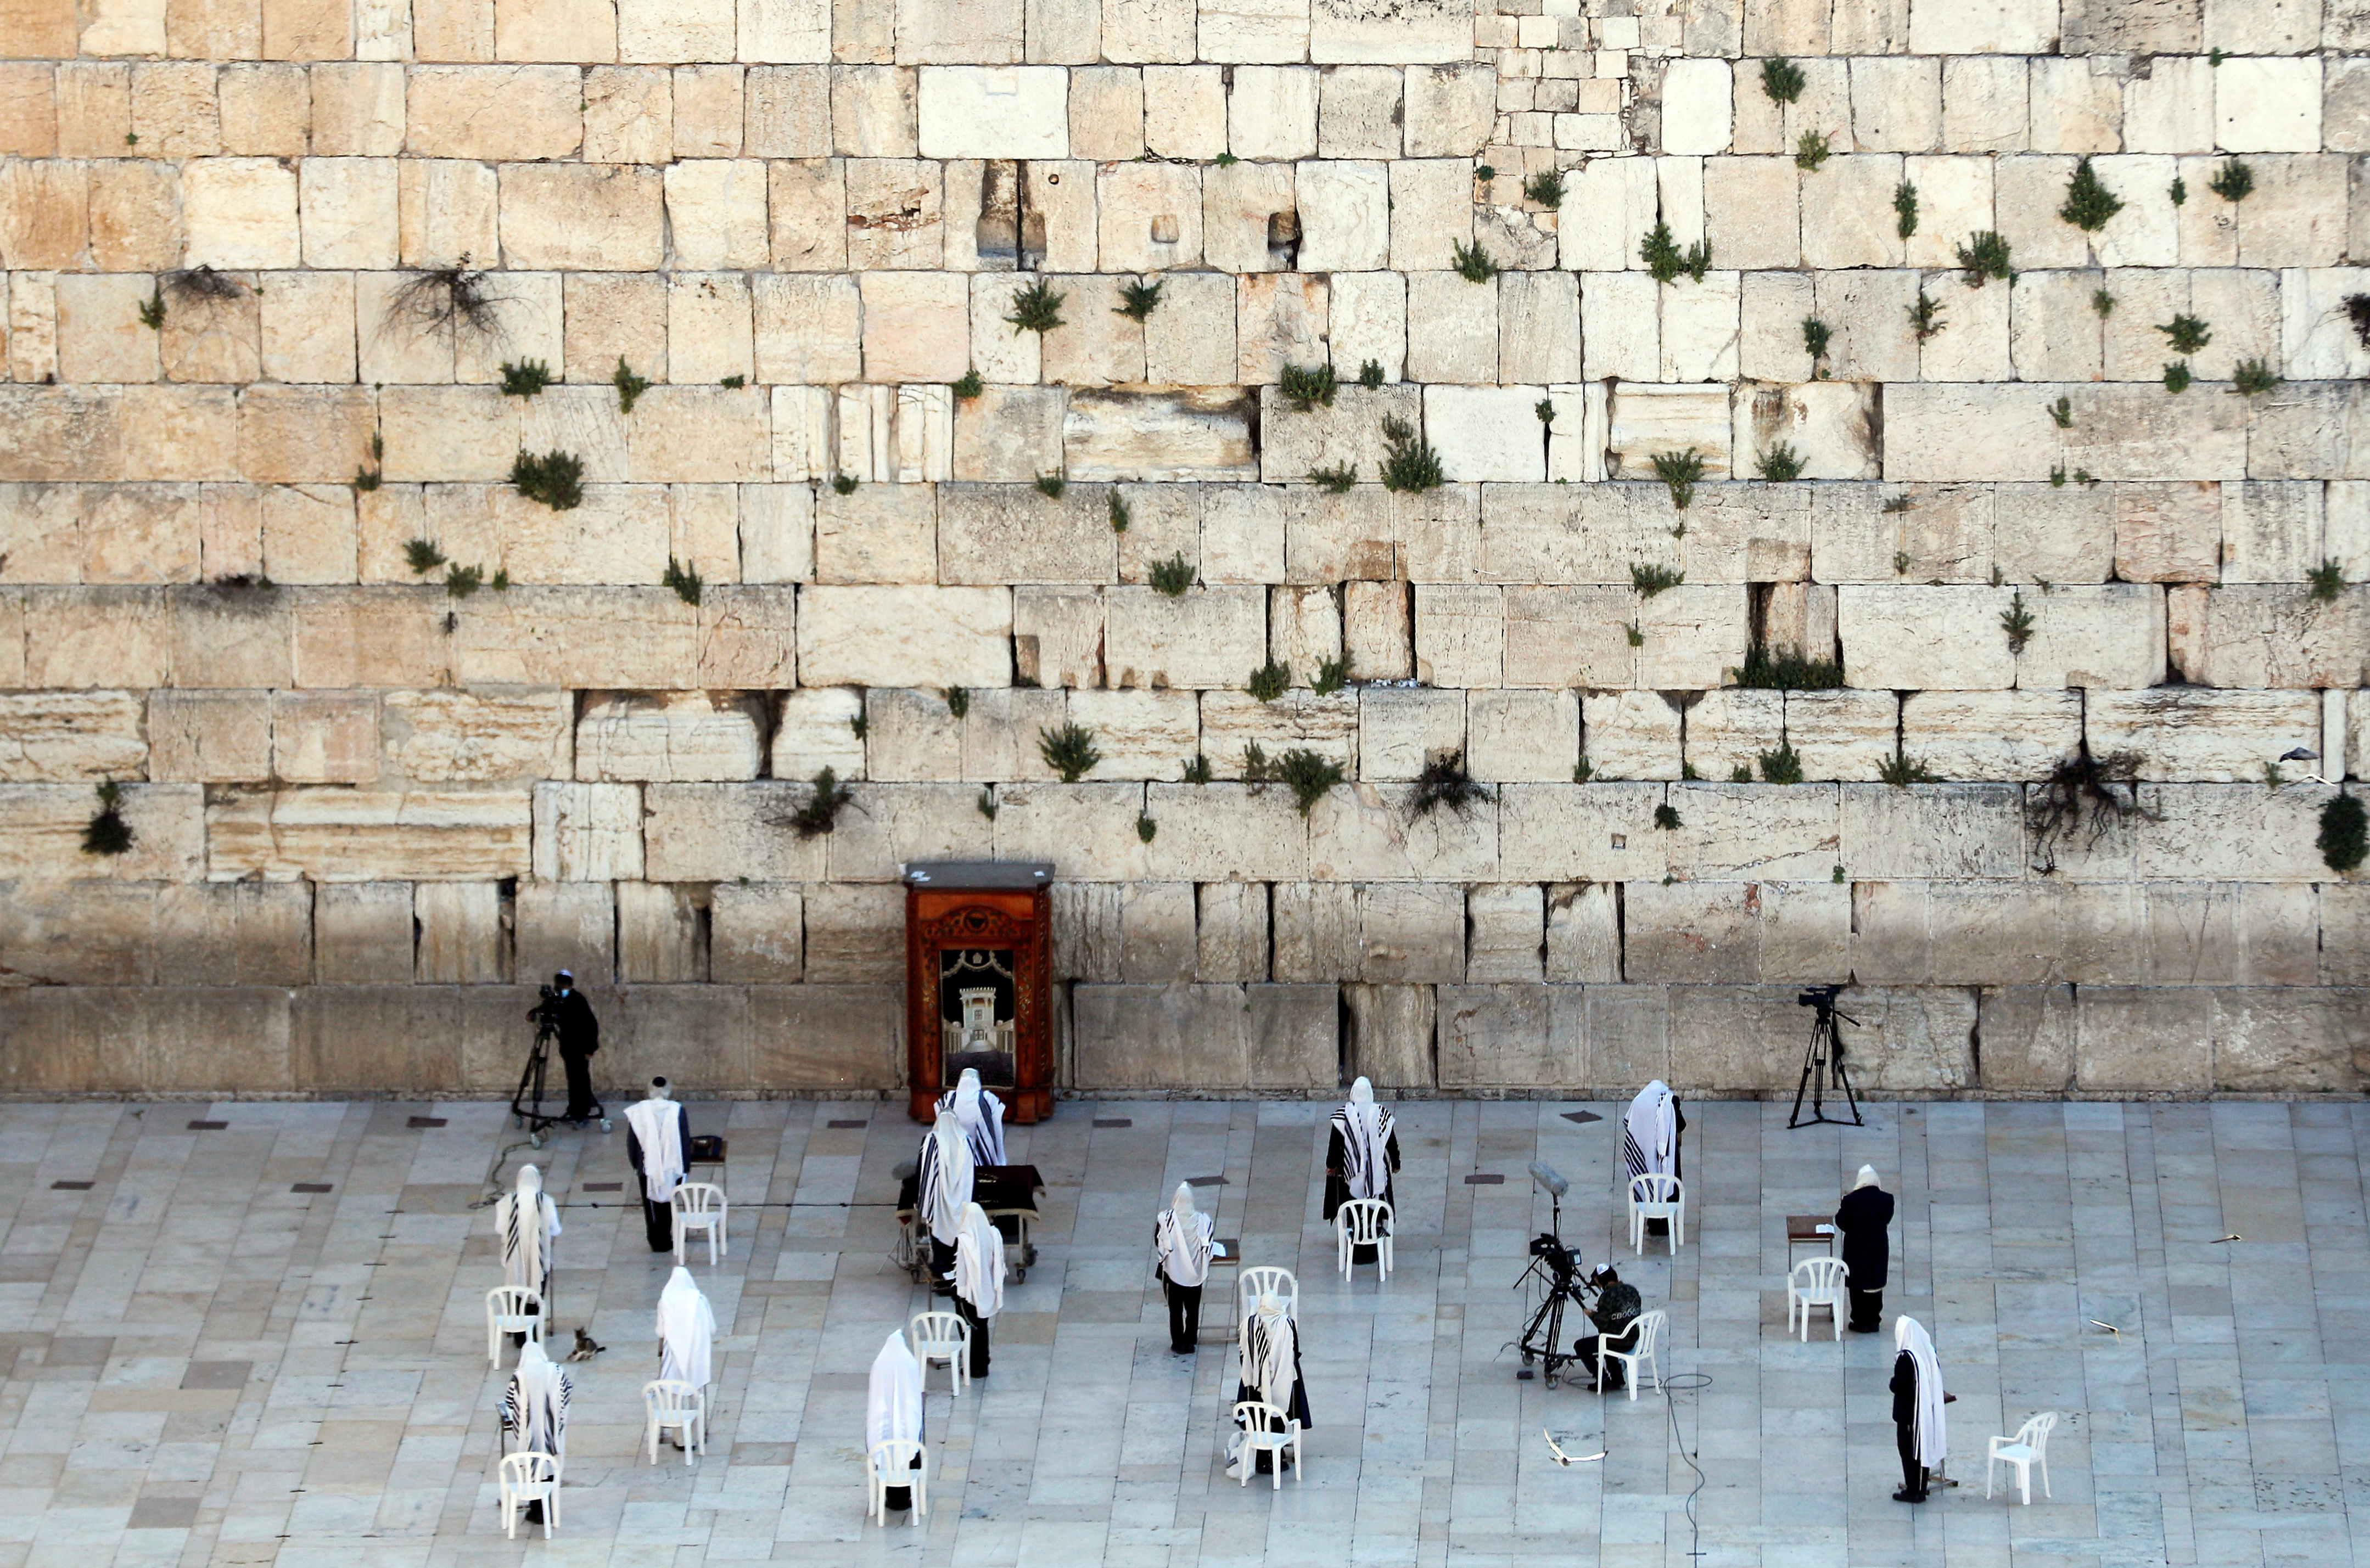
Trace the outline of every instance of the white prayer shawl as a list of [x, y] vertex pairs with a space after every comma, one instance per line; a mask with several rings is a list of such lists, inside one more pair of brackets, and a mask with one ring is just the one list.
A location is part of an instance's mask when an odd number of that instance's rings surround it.
[[1238, 1350], [1241, 1382], [1258, 1390], [1261, 1399], [1280, 1409], [1290, 1410], [1296, 1367], [1296, 1324], [1278, 1297], [1263, 1294], [1254, 1310], [1244, 1319]]
[[920, 1217], [938, 1243], [952, 1246], [960, 1230], [964, 1207], [972, 1201], [974, 1161], [956, 1118], [950, 1112], [939, 1112], [922, 1147], [918, 1163], [916, 1200]]
[[512, 1452], [538, 1452], [558, 1458], [564, 1455], [564, 1435], [572, 1383], [565, 1369], [550, 1360], [540, 1343], [531, 1338], [522, 1347], [517, 1368], [508, 1385], [503, 1402], [504, 1418], [510, 1429]]
[[1873, 1165], [1862, 1165], [1858, 1173], [1853, 1190], [1877, 1186], [1879, 1183], [1879, 1176]]
[[498, 1202], [496, 1217], [506, 1284], [532, 1289], [547, 1298], [552, 1264], [551, 1242], [563, 1232], [554, 1202], [544, 1193], [538, 1170], [532, 1164], [522, 1167], [514, 1192]]
[[1392, 1114], [1375, 1101], [1370, 1081], [1363, 1076], [1354, 1081], [1348, 1102], [1332, 1116], [1333, 1126], [1342, 1133], [1343, 1157], [1342, 1178], [1351, 1198], [1384, 1198], [1390, 1186], [1388, 1150], [1396, 1124]]
[[866, 1447], [868, 1456], [879, 1443], [892, 1439], [926, 1440], [922, 1372], [902, 1333], [892, 1331], [871, 1366], [868, 1389]]
[[956, 1245], [954, 1281], [956, 1292], [980, 1319], [992, 1319], [1000, 1311], [1003, 1302], [1006, 1265], [1004, 1240], [984, 1210], [976, 1202], [966, 1205]]
[[1211, 1216], [1199, 1212], [1193, 1203], [1190, 1185], [1179, 1183], [1170, 1207], [1161, 1211], [1156, 1225], [1156, 1253], [1164, 1276], [1180, 1287], [1198, 1287], [1205, 1284], [1213, 1253], [1214, 1222]]
[[682, 1108], [670, 1099], [649, 1098], [629, 1105], [624, 1114], [642, 1152], [646, 1196], [650, 1203], [667, 1203], [686, 1176], [685, 1152], [681, 1136]]
[[1662, 1080], [1651, 1081], [1634, 1099], [1624, 1118], [1624, 1156], [1628, 1176], [1674, 1171], [1676, 1138], [1674, 1093]]
[[662, 1360], [661, 1377], [704, 1389], [712, 1379], [712, 1348], [717, 1325], [712, 1307], [686, 1267], [676, 1265], [661, 1295], [656, 1310], [656, 1331], [660, 1341]]
[[1904, 1315], [1896, 1318], [1896, 1350], [1910, 1354], [1916, 1371], [1916, 1431], [1919, 1463], [1929, 1470], [1942, 1467], [1948, 1450], [1944, 1391], [1937, 1352], [1928, 1333], [1916, 1319]]
[[939, 1096], [937, 1104], [939, 1110], [952, 1112], [961, 1127], [975, 1164], [1000, 1166], [1007, 1162], [1003, 1124], [1004, 1107], [999, 1096], [984, 1088], [976, 1069], [966, 1069], [960, 1077], [957, 1088]]

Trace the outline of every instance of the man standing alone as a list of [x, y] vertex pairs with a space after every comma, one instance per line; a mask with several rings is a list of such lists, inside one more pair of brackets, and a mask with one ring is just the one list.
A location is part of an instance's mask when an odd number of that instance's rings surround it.
[[1894, 1212], [1894, 1198], [1880, 1187], [1875, 1168], [1864, 1165], [1859, 1169], [1854, 1188], [1844, 1196], [1835, 1216], [1835, 1224], [1842, 1238], [1841, 1255], [1848, 1272], [1849, 1326], [1855, 1333], [1875, 1333], [1881, 1328], [1883, 1293], [1889, 1272], [1889, 1226]]
[[599, 1049], [599, 1024], [588, 1000], [574, 989], [572, 972], [563, 969], [555, 974], [548, 994], [528, 1016], [536, 1023], [550, 1024], [555, 1034], [568, 1084], [568, 1104], [563, 1117], [580, 1129], [601, 1110], [593, 1094], [589, 1070], [589, 1059]]

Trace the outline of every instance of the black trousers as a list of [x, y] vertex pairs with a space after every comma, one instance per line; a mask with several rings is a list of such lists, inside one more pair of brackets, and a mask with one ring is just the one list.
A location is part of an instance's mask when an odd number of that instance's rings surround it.
[[[891, 1511], [909, 1511], [912, 1506], [912, 1489], [908, 1486], [890, 1486], [885, 1488], [885, 1508]], [[920, 1470], [922, 1461], [920, 1456], [916, 1455], [911, 1462], [910, 1469]]]
[[1868, 1290], [1848, 1288], [1849, 1306], [1848, 1325], [1854, 1332], [1874, 1332], [1881, 1327], [1883, 1307], [1883, 1292], [1881, 1288]]
[[1197, 1348], [1200, 1305], [1203, 1287], [1198, 1286], [1180, 1286], [1163, 1275], [1162, 1281], [1168, 1309], [1169, 1335], [1173, 1353], [1191, 1354]]
[[[1599, 1352], [1602, 1336], [1593, 1334], [1581, 1337], [1575, 1343], [1575, 1352], [1599, 1383], [1600, 1389], [1617, 1390], [1627, 1386], [1621, 1364], [1610, 1363], [1600, 1368]], [[1613, 1336], [1613, 1348], [1626, 1353], [1636, 1348], [1636, 1332], [1633, 1327]]]
[[646, 1235], [651, 1253], [672, 1252], [673, 1245], [673, 1210], [671, 1203], [655, 1203], [648, 1200], [645, 1188], [644, 1203]]
[[1927, 1494], [1927, 1470], [1919, 1462], [1917, 1441], [1914, 1423], [1896, 1423], [1897, 1447], [1903, 1468], [1903, 1491], [1915, 1499], [1923, 1500]]
[[596, 1114], [597, 1104], [590, 1080], [589, 1057], [564, 1050], [560, 1052], [568, 1090], [568, 1103], [564, 1116], [571, 1122], [583, 1121]]
[[990, 1367], [990, 1320], [978, 1315], [972, 1303], [958, 1293], [954, 1298], [957, 1312], [970, 1330], [970, 1356], [969, 1375], [974, 1379], [986, 1377]]

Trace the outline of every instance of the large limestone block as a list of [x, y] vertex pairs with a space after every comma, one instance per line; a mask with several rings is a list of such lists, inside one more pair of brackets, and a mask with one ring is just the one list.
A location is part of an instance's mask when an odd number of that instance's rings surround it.
[[292, 268], [301, 264], [297, 173], [277, 160], [267, 158], [215, 158], [191, 161], [182, 172], [181, 200], [187, 232], [186, 265], [210, 265], [220, 270], [256, 268]]
[[[698, 669], [700, 612], [666, 589], [519, 588], [500, 595], [478, 595], [453, 635], [456, 672], [466, 684], [517, 684], [619, 689], [686, 689], [725, 681], [702, 682]], [[402, 684], [431, 683], [409, 679]]]
[[1699, 784], [1673, 786], [1668, 801], [1679, 815], [1681, 826], [1669, 834], [1670, 872], [1683, 879], [1733, 878], [1754, 876], [1806, 881], [1833, 867], [1838, 857], [1837, 798], [1830, 786]]
[[143, 700], [125, 691], [0, 693], [0, 783], [69, 783], [107, 779], [137, 780], [148, 772], [148, 745], [143, 735]]
[[1421, 985], [1345, 985], [1340, 990], [1347, 1013], [1345, 1047], [1349, 1070], [1384, 1089], [1428, 1089], [1433, 1084], [1434, 989]]
[[2164, 679], [2167, 667], [2166, 591], [2149, 583], [2065, 587], [2024, 598], [2034, 622], [2029, 643], [2016, 657], [2018, 686], [2047, 690], [2079, 687], [2134, 689], [2155, 685]]
[[415, 886], [413, 917], [417, 932], [415, 980], [422, 984], [501, 984], [510, 980], [510, 942], [500, 888], [493, 883], [422, 883]]
[[776, 778], [809, 780], [822, 768], [830, 767], [841, 780], [867, 777], [865, 737], [859, 733], [865, 711], [861, 692], [843, 687], [810, 687], [785, 693], [774, 729], [771, 773]]
[[2159, 818], [2139, 823], [2136, 867], [2141, 878], [2174, 880], [2202, 879], [2296, 883], [2326, 881], [2330, 874], [2316, 846], [2319, 812], [2332, 793], [2324, 785], [2292, 784], [2273, 792], [2259, 784], [2159, 784], [2142, 789], [2142, 800]]
[[1583, 750], [1590, 778], [1608, 780], [1666, 780], [1683, 777], [1682, 720], [1685, 710], [1684, 694], [1645, 691], [1594, 691], [1582, 692]]
[[1536, 984], [1440, 985], [1436, 1001], [1437, 1076], [1442, 1089], [1464, 1092], [1506, 1090], [1531, 1093], [1580, 1082], [1582, 1042], [1579, 1029], [1550, 1027], [1550, 990]]
[[1241, 689], [1266, 658], [1266, 590], [1258, 587], [1196, 587], [1173, 599], [1147, 588], [1122, 586], [1108, 594], [1107, 670], [1112, 686], [1198, 689]]
[[1632, 783], [1580, 784], [1508, 784], [1499, 792], [1500, 862], [1504, 876], [1551, 881], [1607, 882], [1661, 878], [1668, 871], [1673, 835], [1653, 828], [1654, 807], [1664, 803], [1665, 793], [1659, 784]]
[[1901, 700], [1901, 754], [1946, 781], [2023, 782], [2042, 780], [2058, 761], [2073, 754], [2081, 738], [2083, 702], [2077, 692], [2025, 691], [1925, 691], [1909, 692]]
[[817, 881], [823, 877], [826, 846], [822, 836], [802, 839], [787, 820], [812, 794], [810, 784], [764, 781], [747, 783], [652, 784], [644, 789], [646, 875], [651, 882], [719, 882], [744, 877], [765, 881]]
[[180, 882], [198, 879], [203, 850], [202, 795], [197, 784], [124, 784], [117, 808], [135, 835], [131, 851], [114, 857], [86, 854], [81, 848], [86, 826], [101, 808], [93, 790], [78, 784], [0, 784], [0, 820], [7, 829], [0, 853], [0, 876], [37, 882], [89, 878], [125, 882], [150, 880]]
[[1831, 883], [1709, 881], [1629, 885], [1623, 892], [1624, 972], [1632, 980], [1693, 985], [1818, 979], [1846, 973], [1849, 967], [1850, 887]]
[[1151, 878], [1150, 853], [1135, 824], [1144, 810], [1141, 786], [1130, 784], [1089, 781], [1069, 785], [1054, 782], [1007, 783], [996, 790], [998, 811], [994, 826], [997, 859], [1050, 861], [1062, 868], [1062, 875], [1094, 880], [1143, 880]]
[[1099, 589], [1091, 588], [1018, 588], [1014, 590], [1014, 657], [1016, 680], [1053, 689], [1099, 687], [1103, 683], [1103, 646], [1107, 615]]
[[147, 985], [157, 982], [159, 888], [153, 886], [86, 882], [9, 887], [6, 908], [0, 908], [0, 962], [16, 986]]
[[1684, 585], [1656, 595], [1639, 605], [1635, 624], [1644, 639], [1638, 663], [1638, 684], [1653, 690], [1708, 689], [1724, 683], [1745, 660], [1750, 638], [1745, 585]]
[[1361, 690], [1358, 737], [1360, 751], [1356, 777], [1369, 781], [1413, 780], [1430, 763], [1464, 751], [1466, 745], [1466, 692], [1368, 685]]
[[642, 790], [637, 785], [580, 783], [541, 783], [534, 789], [534, 874], [540, 882], [604, 882], [641, 877], [644, 864]]
[[[1377, 983], [1457, 982], [1465, 976], [1466, 904], [1460, 889], [1431, 884], [1374, 883], [1355, 887], [1354, 919], [1357, 934], [1358, 977]], [[1279, 956], [1284, 944], [1279, 932]]]
[[2221, 533], [2221, 486], [2205, 481], [2156, 484], [2122, 484], [2113, 487], [2116, 577], [2130, 582], [2213, 582], [2218, 579]]
[[122, 474], [123, 437], [121, 395], [109, 391], [42, 385], [0, 388], [0, 479], [42, 482], [115, 479]]
[[1467, 703], [1468, 765], [1475, 778], [1493, 782], [1521, 781], [1559, 783], [1570, 779], [1581, 752], [1581, 704], [1572, 691], [1510, 690], [1470, 692]]
[[[2014, 685], [2019, 670], [1998, 618], [2010, 608], [2010, 590], [1987, 588], [1932, 588], [1914, 585], [1844, 584], [1838, 590], [1838, 620], [1847, 685], [1863, 688], [1985, 690]], [[2026, 598], [2029, 608], [2038, 594]]]
[[2243, 585], [2226, 588], [2183, 587], [2171, 589], [2168, 597], [2168, 634], [2171, 663], [2189, 681], [2215, 687], [2303, 688], [2353, 687], [2364, 683], [2364, 669], [2370, 669], [2370, 633], [2364, 633], [2362, 589], [2347, 588], [2335, 601], [2318, 601], [2296, 588], [2275, 585]]
[[1533, 413], [1542, 387], [1432, 386], [1425, 393], [1425, 438], [1437, 449], [1445, 476], [1452, 481], [1539, 481], [1545, 479], [1547, 429]]
[[274, 387], [267, 385], [248, 389], [238, 401], [237, 433], [240, 475], [252, 482], [283, 484], [347, 484], [370, 457], [375, 418], [370, 395], [358, 388]]
[[2016, 878], [2022, 874], [2023, 831], [2020, 792], [2009, 785], [1919, 785], [1846, 784], [1842, 791], [1842, 844], [1839, 858], [1854, 877], [1883, 879], [1961, 877]]
[[798, 629], [801, 676], [809, 684], [1002, 686], [1010, 682], [1011, 597], [1008, 589], [957, 587], [818, 586], [803, 589]]
[[410, 984], [414, 976], [416, 937], [414, 928], [413, 888], [408, 883], [325, 884], [313, 890], [312, 911], [315, 980], [332, 985]]
[[377, 701], [375, 692], [275, 692], [271, 697], [273, 774], [278, 781], [306, 784], [349, 784], [372, 782], [378, 776], [379, 736]]
[[1192, 692], [1077, 690], [1068, 694], [1069, 719], [1094, 732], [1097, 748], [1104, 754], [1097, 773], [1108, 778], [1169, 779], [1202, 749], [1200, 703]]
[[1807, 778], [1864, 782], [1877, 777], [1881, 765], [1894, 757], [1898, 735], [1899, 705], [1893, 693], [1840, 690], [1786, 693], [1787, 741], [1795, 748]]
[[847, 811], [829, 837], [826, 850], [831, 877], [837, 881], [893, 882], [907, 864], [917, 861], [995, 858], [994, 825], [978, 808], [981, 789], [972, 784], [916, 783], [869, 785], [859, 795], [861, 808]]
[[505, 257], [518, 266], [565, 270], [650, 270], [661, 265], [664, 223], [662, 177], [658, 170], [633, 166], [556, 163], [508, 165], [501, 170], [501, 237]]
[[1307, 1090], [1334, 1083], [1338, 1070], [1338, 996], [1334, 986], [1080, 985], [1072, 992], [1073, 1043], [1081, 1081], [1119, 1088]]
[[[2240, 398], [2166, 398], [2158, 388], [2133, 384], [2054, 383], [1996, 388], [1953, 383], [1919, 383], [1890, 388], [1885, 411], [1885, 478], [1899, 480], [1993, 480], [2042, 478], [2052, 465], [2086, 470], [2102, 480], [2238, 479], [2248, 473], [2247, 412]], [[2069, 400], [2073, 425], [2061, 433], [2047, 411], [2060, 394]]]
[[1730, 472], [1732, 433], [1728, 389], [1624, 382], [1616, 386], [1611, 399], [1609, 449], [1624, 477], [1652, 476], [1654, 455], [1694, 450], [1702, 456], [1707, 475], [1717, 475]]
[[1348, 881], [1377, 877], [1418, 881], [1482, 882], [1499, 877], [1498, 814], [1493, 802], [1477, 803], [1462, 813], [1444, 808], [1418, 813], [1412, 785], [1360, 784], [1333, 790], [1313, 807], [1309, 816], [1309, 873], [1319, 881]]
[[1415, 589], [1415, 641], [1417, 679], [1423, 686], [1491, 688], [1501, 685], [1506, 635], [1505, 590], [1491, 585], [1416, 583]]
[[519, 885], [514, 911], [514, 971], [523, 983], [531, 979], [540, 983], [561, 968], [567, 968], [581, 985], [606, 985], [614, 979], [615, 906], [613, 890], [606, 883], [531, 881]]
[[525, 791], [357, 790], [308, 787], [283, 789], [269, 795], [229, 800], [207, 807], [208, 875], [217, 879], [255, 876], [276, 881], [303, 876], [317, 881], [372, 881], [399, 875], [420, 880], [500, 879], [529, 871], [533, 812]]
[[1824, 382], [1789, 385], [1754, 383], [1740, 386], [1735, 399], [1732, 446], [1741, 478], [1750, 475], [1758, 458], [1784, 443], [1802, 459], [1802, 476], [1816, 479], [1872, 479], [1878, 477], [1878, 417], [1872, 385], [1849, 382]]
[[938, 512], [933, 486], [873, 485], [843, 496], [828, 492], [816, 498], [814, 529], [815, 581], [831, 584], [928, 584], [938, 578]]
[[2318, 750], [2322, 707], [2317, 693], [2171, 687], [2133, 692], [2098, 691], [2088, 695], [2085, 727], [2094, 755], [2130, 750], [2137, 759], [2141, 778], [2234, 783], [2260, 781], [2266, 765], [2293, 749]]
[[1269, 979], [1271, 934], [1269, 889], [1265, 885], [1227, 882], [1203, 885], [1197, 888], [1197, 978], [1204, 982], [1259, 981]]
[[1545, 899], [1541, 885], [1525, 883], [1490, 885], [1472, 888], [1466, 898], [1469, 933], [1465, 979], [1473, 983], [1513, 983], [1542, 980], [1545, 945]]
[[2075, 1058], [2078, 1087], [2090, 1093], [2199, 1091], [2211, 1087], [2213, 994], [2201, 990], [2083, 987], [2077, 995]]
[[948, 694], [909, 690], [875, 689], [864, 693], [866, 774], [873, 779], [903, 781], [956, 780], [962, 777], [962, 722], [952, 716]]
[[1109, 520], [1109, 492], [1101, 486], [1073, 486], [1058, 499], [1050, 499], [1030, 486], [955, 485], [940, 488], [938, 580], [956, 584], [1023, 583], [1106, 583], [1113, 580], [1115, 537]]
[[752, 1070], [755, 1082], [822, 1092], [867, 1092], [900, 1082], [904, 1056], [903, 1035], [904, 1013], [901, 990], [893, 985], [809, 984], [791, 986], [753, 986], [748, 991]]
[[616, 887], [618, 926], [617, 962], [619, 979], [622, 982], [673, 985], [695, 984], [708, 980], [708, 925], [703, 889], [627, 881]]
[[1354, 693], [1344, 691], [1321, 697], [1305, 690], [1294, 690], [1268, 704], [1239, 692], [1208, 692], [1202, 697], [1201, 744], [1212, 765], [1224, 776], [1243, 776], [1248, 748], [1257, 744], [1271, 761], [1291, 750], [1311, 750], [1347, 768], [1354, 754], [1358, 705]]
[[1379, 4], [1375, 0], [1314, 0], [1309, 14], [1309, 58], [1321, 63], [1398, 63], [1424, 62], [1465, 63], [1472, 52], [1472, 18], [1457, 5], [1440, 0], [1418, 0], [1413, 4]]
[[653, 693], [591, 693], [577, 722], [575, 740], [576, 772], [581, 779], [605, 782], [691, 782], [754, 779], [761, 762], [761, 715], [753, 698], [694, 692]]
[[919, 146], [925, 158], [976, 157], [1007, 159], [1057, 159], [1068, 156], [1068, 72], [1053, 66], [924, 65], [919, 72]]
[[1306, 823], [1295, 812], [1288, 791], [1224, 784], [1202, 785], [1154, 784], [1146, 789], [1144, 810], [1159, 827], [1146, 854], [1149, 875], [1161, 879], [1202, 881], [1303, 881], [1308, 871]]
[[158, 780], [219, 783], [264, 781], [271, 777], [270, 694], [262, 692], [190, 692], [159, 691], [150, 694], [147, 730], [149, 740], [148, 775]]
[[[1750, 777], [1761, 753], [1776, 751], [1787, 738], [1787, 692], [1748, 689], [1720, 689], [1707, 692], [1685, 712], [1685, 763], [1698, 777], [1714, 780], [1731, 779], [1740, 768]], [[1821, 779], [1834, 775], [1812, 771], [1807, 759], [1803, 761], [1805, 778]]]

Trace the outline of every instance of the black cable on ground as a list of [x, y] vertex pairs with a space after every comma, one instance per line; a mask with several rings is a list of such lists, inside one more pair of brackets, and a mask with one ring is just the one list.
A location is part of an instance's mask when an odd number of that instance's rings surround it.
[[1665, 1402], [1670, 1429], [1674, 1445], [1696, 1476], [1696, 1482], [1686, 1497], [1685, 1507], [1690, 1528], [1689, 1559], [1698, 1559], [1703, 1556], [1699, 1538], [1699, 1495], [1708, 1480], [1697, 1460], [1697, 1455], [1686, 1448], [1682, 1441], [1676, 1418], [1674, 1391], [1699, 1391], [1711, 1386], [1714, 1380], [1708, 1374], [1696, 1373], [1658, 1379]]

